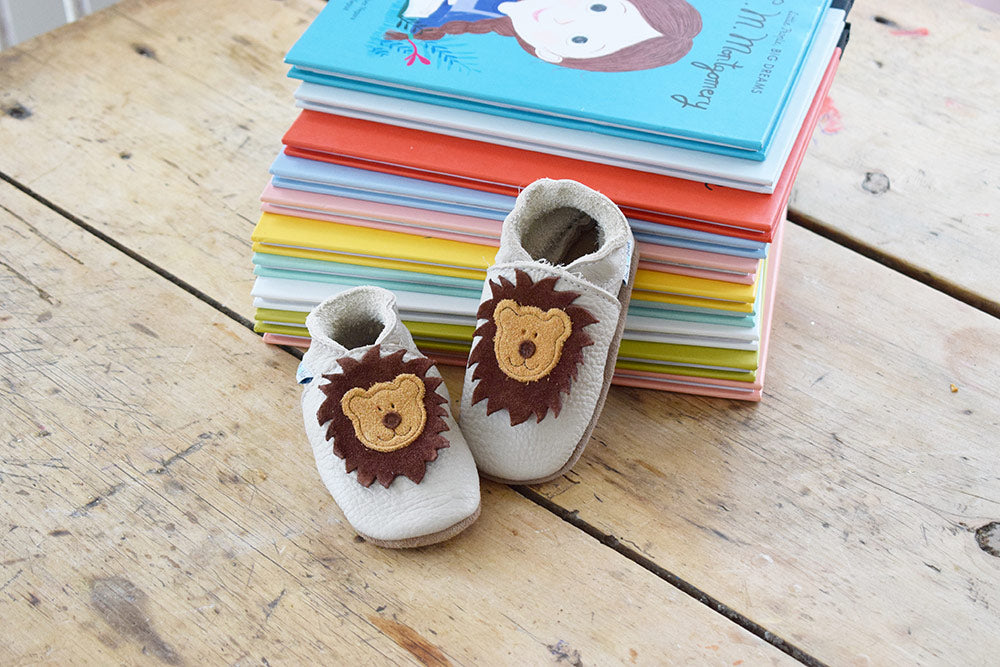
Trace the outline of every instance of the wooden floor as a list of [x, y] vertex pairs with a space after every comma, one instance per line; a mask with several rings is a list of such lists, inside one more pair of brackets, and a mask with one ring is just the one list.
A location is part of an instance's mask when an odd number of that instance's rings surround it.
[[[482, 517], [470, 530], [443, 545], [405, 552], [381, 550], [356, 538], [319, 481], [301, 426], [293, 354], [264, 345], [252, 331], [250, 234], [269, 163], [295, 113], [282, 56], [323, 4], [318, 0], [127, 1], [0, 55], [0, 508], [0, 616], [6, 620], [0, 663], [295, 664], [692, 664], [983, 665], [1000, 661], [1000, 141], [998, 137], [1000, 16], [957, 0], [860, 0], [853, 9], [853, 38], [793, 194], [764, 400], [757, 405], [615, 387], [580, 464], [558, 482], [522, 489], [485, 483]], [[448, 370], [448, 385], [457, 394], [461, 377]]]

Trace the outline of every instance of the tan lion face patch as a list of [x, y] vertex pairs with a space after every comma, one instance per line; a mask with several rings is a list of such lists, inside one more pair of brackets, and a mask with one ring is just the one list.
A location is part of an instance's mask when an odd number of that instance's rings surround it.
[[357, 438], [365, 447], [380, 452], [392, 452], [403, 448], [415, 441], [425, 429], [427, 417], [424, 401], [425, 383], [413, 373], [399, 374], [392, 381], [376, 383], [366, 389], [355, 387], [346, 392], [341, 399], [342, 412], [351, 420]]
[[[468, 365], [476, 382], [471, 400], [472, 405], [487, 400], [487, 415], [505, 409], [509, 414], [511, 426], [515, 426], [534, 416], [540, 423], [549, 413], [557, 418], [562, 406], [561, 395], [568, 392], [584, 360], [583, 349], [595, 343], [584, 329], [598, 321], [589, 311], [574, 303], [581, 295], [570, 290], [556, 290], [559, 277], [551, 276], [534, 281], [525, 271], [516, 268], [513, 280], [501, 275], [487, 282], [492, 297], [481, 302], [476, 314], [481, 322], [474, 331], [477, 337], [470, 352]], [[519, 315], [533, 315], [535, 323], [529, 327], [527, 317], [521, 327]], [[521, 335], [522, 328], [526, 337], [529, 329], [539, 337], [530, 339], [531, 345], [523, 345], [528, 340]]]
[[572, 321], [565, 311], [558, 308], [551, 308], [545, 311], [535, 306], [524, 306], [511, 299], [502, 299], [496, 307], [492, 316], [498, 330], [493, 340], [498, 367], [505, 375], [521, 382], [532, 382], [547, 376], [559, 362], [564, 344], [572, 332]]

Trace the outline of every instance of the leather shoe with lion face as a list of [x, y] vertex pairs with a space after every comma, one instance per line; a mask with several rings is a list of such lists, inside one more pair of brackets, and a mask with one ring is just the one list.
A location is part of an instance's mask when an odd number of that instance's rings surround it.
[[306, 317], [311, 343], [299, 367], [298, 380], [303, 385], [302, 404], [304, 422], [320, 476], [353, 529], [368, 541], [384, 547], [415, 547], [435, 543], [457, 534], [476, 520], [480, 510], [479, 480], [473, 457], [451, 413], [448, 392], [435, 366], [417, 351], [411, 335], [399, 319], [394, 296], [380, 287], [358, 287], [341, 293], [320, 304]]
[[581, 455], [603, 407], [617, 355], [638, 260], [632, 234], [624, 215], [608, 198], [574, 181], [541, 179], [524, 189], [503, 224], [499, 252], [488, 271], [477, 316], [477, 325], [465, 376], [460, 417], [461, 425], [482, 476], [501, 482], [523, 484], [545, 482], [568, 471]]

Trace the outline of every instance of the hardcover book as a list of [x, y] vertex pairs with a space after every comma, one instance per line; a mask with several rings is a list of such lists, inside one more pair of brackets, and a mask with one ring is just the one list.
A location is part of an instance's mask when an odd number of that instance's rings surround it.
[[777, 127], [768, 153], [763, 161], [746, 160], [708, 152], [618, 137], [425, 103], [307, 82], [303, 82], [295, 92], [296, 104], [303, 108], [410, 128], [584, 160], [758, 192], [772, 192], [786, 164], [793, 145], [818, 89], [831, 83], [831, 56], [839, 57], [838, 39], [844, 32], [843, 11], [831, 9], [826, 15]]
[[[260, 245], [270, 247], [272, 253], [309, 258], [310, 251], [328, 253], [330, 258], [344, 263], [378, 267], [401, 268], [418, 272], [439, 273], [461, 277], [483, 278], [487, 267], [492, 264], [496, 251], [495, 246], [466, 243], [438, 238], [280, 215], [264, 212], [251, 237], [257, 251]], [[756, 298], [756, 286], [639, 269], [635, 275], [635, 294], [646, 294], [649, 299], [659, 300], [667, 295], [690, 297], [716, 301], [722, 306], [734, 308], [744, 304], [752, 304]]]
[[[646, 333], [631, 331], [626, 324], [620, 357], [626, 354], [637, 361], [644, 362], [680, 364], [713, 368], [725, 371], [751, 371], [756, 370], [759, 344], [744, 344], [734, 341], [715, 341], [713, 336]], [[441, 323], [435, 309], [435, 298], [421, 293], [400, 291], [397, 295], [400, 313], [415, 337], [429, 338], [464, 345], [466, 352], [473, 336], [474, 323], [464, 324]], [[303, 314], [295, 315], [296, 310], [272, 309], [258, 309], [255, 315], [256, 331], [305, 335]], [[259, 287], [264, 283], [264, 287], [289, 286], [301, 293], [314, 290], [329, 295], [344, 290], [335, 286], [326, 286], [304, 281], [280, 279], [259, 279], [253, 293], [260, 293]], [[473, 313], [478, 300], [472, 299], [465, 306], [467, 313]], [[299, 332], [291, 331], [292, 327], [300, 328]]]
[[398, 0], [384, 4], [363, 0], [330, 2], [291, 50], [285, 60], [294, 66], [290, 76], [326, 85], [637, 140], [715, 151], [758, 160], [763, 159], [821, 19], [830, 8], [830, 0], [800, 0], [794, 2], [767, 0], [448, 0]]
[[[434, 237], [458, 241], [495, 246], [499, 245], [500, 222], [492, 220], [432, 212], [419, 208], [412, 208], [375, 203], [363, 200], [325, 195], [268, 185], [261, 196], [262, 211], [290, 216]], [[684, 275], [748, 284], [752, 284], [760, 260], [676, 247], [665, 238], [656, 243], [641, 240], [636, 244], [640, 252], [639, 268], [646, 268]]]
[[[709, 363], [716, 368], [694, 364], [710, 360], [678, 355], [669, 363], [619, 358], [612, 382], [616, 384], [759, 402], [765, 377], [775, 290], [780, 254], [782, 224], [775, 239], [775, 253], [766, 273], [766, 295], [757, 300], [763, 303], [762, 316], [744, 324], [759, 330], [759, 341], [754, 371], [718, 370], [719, 366], [732, 366], [732, 359], [712, 359]], [[337, 289], [326, 284], [307, 281], [259, 277], [253, 289], [254, 305], [257, 309], [255, 329], [263, 334], [266, 343], [307, 347], [309, 343], [307, 332], [300, 326], [281, 326], [278, 322], [292, 323], [292, 318], [270, 319], [280, 311], [305, 313]], [[456, 347], [454, 343], [441, 343], [441, 332], [421, 325], [422, 322], [434, 323], [457, 322], [459, 318], [472, 317], [477, 300], [436, 296], [430, 311], [420, 306], [420, 295], [406, 292], [399, 292], [400, 316], [411, 326], [430, 336], [415, 336], [418, 345], [438, 363], [465, 366], [468, 352], [467, 345]], [[630, 303], [629, 318], [636, 309], [637, 301]], [[678, 350], [695, 350], [678, 346]]]
[[538, 178], [569, 178], [586, 183], [612, 199], [630, 218], [771, 241], [773, 230], [782, 218], [793, 184], [840, 59], [833, 57], [772, 195], [757, 193], [577, 159], [305, 109], [283, 137], [286, 155], [365, 169], [512, 196]]

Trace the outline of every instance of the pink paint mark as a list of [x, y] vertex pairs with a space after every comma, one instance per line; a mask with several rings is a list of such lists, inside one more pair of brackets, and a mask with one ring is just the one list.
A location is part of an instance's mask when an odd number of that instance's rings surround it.
[[417, 48], [415, 44], [411, 39], [407, 38], [407, 43], [408, 41], [412, 48], [412, 52], [406, 59], [406, 66], [412, 66], [417, 59], [423, 64], [430, 64], [430, 60], [422, 56], [418, 53]]
[[841, 115], [831, 98], [827, 97], [825, 100], [821, 109], [821, 116], [818, 122], [821, 131], [827, 135], [833, 135], [838, 133], [844, 129]]
[[890, 34], [897, 36], [925, 36], [929, 35], [929, 29], [922, 27], [917, 29], [907, 30], [892, 30]]

